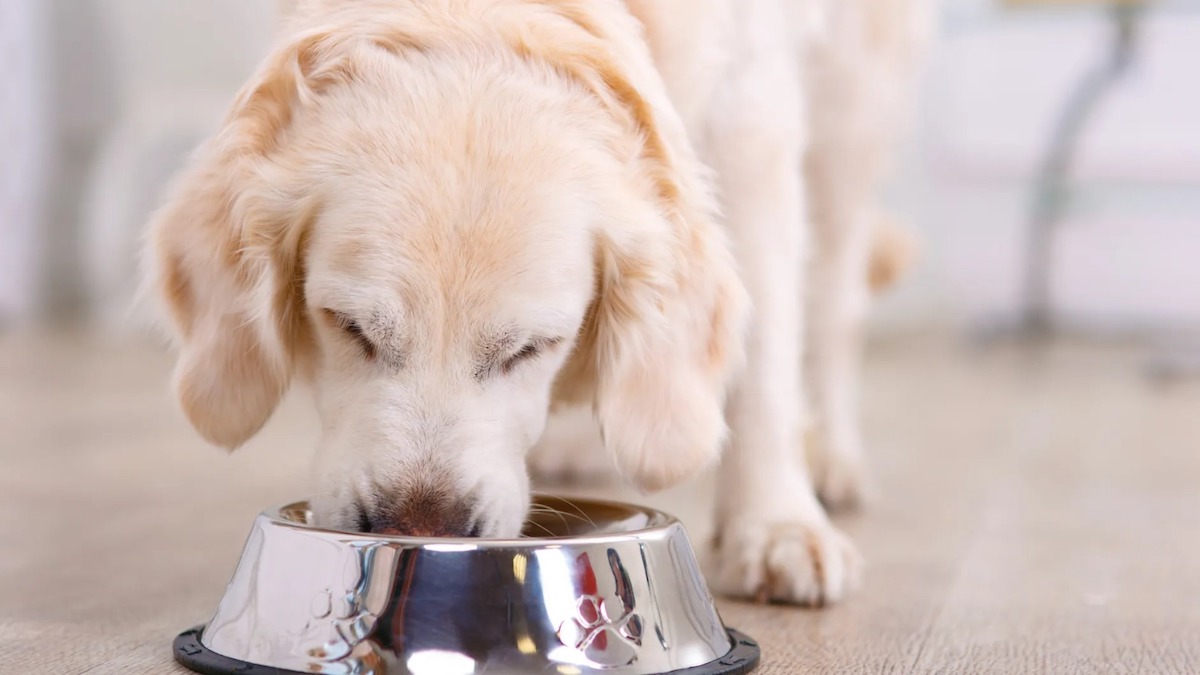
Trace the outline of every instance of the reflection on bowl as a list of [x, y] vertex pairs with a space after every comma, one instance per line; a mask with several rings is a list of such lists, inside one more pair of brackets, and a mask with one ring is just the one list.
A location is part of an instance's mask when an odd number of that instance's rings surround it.
[[311, 526], [308, 504], [301, 502], [266, 511], [256, 519], [238, 567], [210, 623], [179, 635], [175, 643], [177, 660], [195, 670], [209, 673], [452, 674], [457, 673], [605, 673], [638, 674], [683, 671], [691, 675], [747, 673], [759, 660], [755, 643], [723, 626], [682, 525], [671, 516], [651, 509], [613, 502], [539, 497], [526, 533], [540, 536], [509, 540], [408, 538], [326, 530]]

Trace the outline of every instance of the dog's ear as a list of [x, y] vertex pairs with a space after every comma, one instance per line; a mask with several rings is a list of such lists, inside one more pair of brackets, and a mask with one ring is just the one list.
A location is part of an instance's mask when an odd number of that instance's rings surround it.
[[151, 219], [145, 256], [147, 291], [157, 294], [165, 308], [179, 352], [173, 383], [183, 409], [193, 426], [210, 442], [231, 449], [245, 442], [265, 423], [289, 386], [298, 344], [305, 330], [301, 253], [306, 217], [314, 205], [289, 183], [297, 181], [286, 160], [286, 136], [300, 107], [319, 94], [321, 87], [338, 74], [328, 57], [331, 45], [320, 37], [310, 36], [277, 48], [239, 95], [220, 129], [200, 147], [174, 184], [164, 206]]
[[[583, 8], [572, 19], [586, 28], [575, 42], [540, 42], [538, 55], [585, 84], [604, 104], [625, 131], [613, 151], [628, 167], [624, 192], [603, 210], [609, 220], [600, 227], [596, 249], [596, 294], [574, 356], [562, 372], [555, 391], [559, 400], [591, 399], [604, 441], [622, 473], [642, 490], [656, 490], [671, 486], [705, 468], [718, 458], [727, 433], [724, 414], [725, 388], [742, 359], [748, 300], [723, 234], [716, 221], [715, 201], [705, 175], [642, 40], [621, 44], [622, 36], [637, 35], [636, 28], [608, 25], [591, 17], [584, 19]], [[555, 5], [569, 15], [571, 2]]]

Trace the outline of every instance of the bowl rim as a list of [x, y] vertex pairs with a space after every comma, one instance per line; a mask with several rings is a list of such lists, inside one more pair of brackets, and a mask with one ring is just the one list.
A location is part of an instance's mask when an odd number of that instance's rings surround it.
[[303, 499], [267, 508], [259, 514], [276, 525], [298, 531], [364, 542], [401, 545], [407, 548], [417, 548], [432, 551], [466, 551], [480, 549], [504, 549], [549, 550], [577, 544], [586, 545], [627, 543], [633, 541], [652, 541], [663, 537], [676, 527], [686, 530], [678, 518], [666, 512], [644, 505], [613, 500], [584, 497], [564, 497], [556, 495], [534, 495], [533, 502], [543, 499], [567, 500], [623, 510], [649, 516], [650, 526], [626, 531], [569, 536], [500, 538], [444, 537], [416, 537], [367, 533], [320, 527], [295, 520], [284, 515], [289, 510], [310, 511], [310, 500]]

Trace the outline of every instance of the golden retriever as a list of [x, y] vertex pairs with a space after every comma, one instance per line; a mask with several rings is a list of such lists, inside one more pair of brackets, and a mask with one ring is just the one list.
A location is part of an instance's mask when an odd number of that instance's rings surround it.
[[[850, 81], [863, 58], [844, 47], [879, 43], [872, 5], [911, 5], [910, 0], [559, 0], [309, 0], [294, 8], [275, 48], [238, 97], [221, 129], [201, 147], [150, 224], [148, 278], [164, 301], [179, 350], [174, 386], [190, 422], [210, 442], [233, 449], [257, 433], [295, 378], [312, 384], [321, 422], [313, 506], [320, 525], [410, 535], [512, 537], [521, 531], [531, 499], [525, 457], [541, 436], [551, 408], [591, 407], [607, 452], [623, 475], [645, 491], [671, 486], [717, 461], [725, 447], [712, 584], [726, 594], [811, 604], [837, 601], [858, 583], [861, 562], [853, 546], [828, 520], [813, 487], [833, 501], [852, 502], [861, 494], [862, 470], [853, 404], [855, 340], [870, 257], [870, 205], [879, 140], [843, 126], [871, 98]], [[847, 103], [845, 111], [820, 113], [824, 88]], [[805, 287], [814, 284], [816, 325], [805, 326]], [[807, 331], [816, 361], [807, 385], [802, 354]], [[803, 449], [811, 425], [815, 474], [810, 476]], [[818, 247], [810, 282], [806, 266], [809, 232]]]

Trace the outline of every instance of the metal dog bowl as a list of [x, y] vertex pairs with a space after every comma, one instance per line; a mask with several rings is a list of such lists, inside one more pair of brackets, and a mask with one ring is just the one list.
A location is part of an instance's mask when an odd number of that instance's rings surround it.
[[210, 623], [180, 634], [174, 644], [175, 659], [194, 671], [210, 674], [318, 673], [352, 675], [455, 675], [469, 673], [645, 674], [732, 675], [748, 672], [758, 664], [759, 649], [752, 640], [724, 626], [702, 577], [683, 526], [673, 517], [648, 508], [600, 501], [540, 498], [529, 532], [545, 536], [507, 540], [405, 538], [326, 530], [309, 525], [312, 516], [305, 502], [266, 511], [257, 518], [236, 571]]

